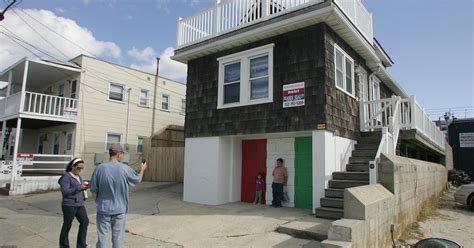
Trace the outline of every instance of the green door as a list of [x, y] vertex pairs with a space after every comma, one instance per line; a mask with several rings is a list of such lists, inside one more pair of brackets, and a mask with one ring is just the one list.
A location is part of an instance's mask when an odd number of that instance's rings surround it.
[[299, 137], [295, 139], [295, 207], [300, 208], [305, 208], [312, 209], [312, 137]]

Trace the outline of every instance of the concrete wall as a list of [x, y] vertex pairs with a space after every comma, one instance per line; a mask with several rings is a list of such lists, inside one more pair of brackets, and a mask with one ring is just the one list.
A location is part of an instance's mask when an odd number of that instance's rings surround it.
[[43, 176], [39, 177], [18, 177], [15, 181], [15, 186], [14, 191], [9, 192], [10, 195], [21, 195], [41, 191], [46, 191], [59, 189], [60, 185], [58, 183], [60, 176]]
[[390, 232], [390, 224], [394, 224], [396, 239], [408, 225], [416, 221], [423, 202], [434, 196], [439, 196], [446, 184], [446, 170], [443, 165], [395, 156], [385, 156], [382, 160], [379, 170], [379, 184], [368, 185], [346, 189], [344, 202], [345, 206], [344, 219], [333, 222], [328, 232], [328, 240], [323, 241], [323, 247], [368, 247], [391, 247]]
[[289, 202], [282, 202], [282, 205], [288, 207], [294, 207], [295, 183], [294, 179], [295, 177], [295, 138], [276, 138], [274, 139], [267, 139], [267, 160], [266, 164], [267, 168], [266, 179], [266, 204], [271, 205], [273, 198], [271, 185], [273, 180], [272, 172], [276, 165], [276, 160], [281, 157], [284, 161], [284, 164], [287, 169], [288, 173], [287, 191], [289, 198]]
[[450, 142], [445, 142], [445, 166], [447, 170], [451, 170], [454, 169], [454, 163], [453, 150], [449, 143]]
[[332, 179], [332, 172], [345, 171], [346, 164], [347, 164], [354, 148], [356, 141], [338, 136], [334, 135], [334, 133], [323, 130], [319, 130], [317, 131], [313, 131], [312, 135], [313, 151], [313, 213], [315, 208], [320, 207], [320, 198], [324, 197], [324, 189], [327, 188], [328, 181]]

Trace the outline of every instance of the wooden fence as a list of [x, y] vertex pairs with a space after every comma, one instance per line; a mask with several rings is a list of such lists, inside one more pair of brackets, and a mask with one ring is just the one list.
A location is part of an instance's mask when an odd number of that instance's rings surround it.
[[145, 139], [143, 146], [143, 158], [147, 160], [148, 168], [144, 176], [144, 181], [167, 182], [183, 182], [184, 174], [184, 134], [182, 128], [177, 128], [172, 126], [151, 138]]

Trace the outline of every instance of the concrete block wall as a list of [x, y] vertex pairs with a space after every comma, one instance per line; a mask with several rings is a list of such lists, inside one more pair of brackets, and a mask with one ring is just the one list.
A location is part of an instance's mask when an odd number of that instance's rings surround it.
[[267, 171], [266, 182], [267, 186], [266, 197], [266, 204], [271, 205], [273, 199], [271, 186], [273, 178], [272, 173], [276, 165], [276, 160], [281, 157], [284, 161], [284, 164], [287, 169], [288, 173], [287, 191], [289, 196], [290, 200], [289, 202], [283, 202], [282, 205], [288, 207], [294, 207], [294, 199], [295, 185], [294, 181], [295, 175], [295, 152], [294, 148], [295, 138], [277, 138], [273, 139], [267, 139]]
[[439, 196], [445, 187], [446, 183], [447, 171], [443, 165], [395, 156], [382, 156], [382, 161], [379, 167], [379, 184], [375, 184], [345, 189], [344, 200], [345, 208], [344, 219], [333, 222], [328, 233], [328, 240], [322, 242], [323, 247], [351, 247], [356, 248], [360, 247], [367, 248], [391, 247], [391, 240], [390, 225], [394, 224], [396, 238], [410, 224], [415, 222], [421, 209], [421, 205], [432, 196]]

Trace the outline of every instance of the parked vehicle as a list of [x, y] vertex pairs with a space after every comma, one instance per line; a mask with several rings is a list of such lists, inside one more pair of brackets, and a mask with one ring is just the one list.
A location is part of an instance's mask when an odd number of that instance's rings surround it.
[[454, 193], [455, 201], [460, 203], [464, 205], [468, 205], [469, 206], [474, 210], [474, 183], [470, 183], [472, 184], [467, 184], [460, 186], [460, 188]]

